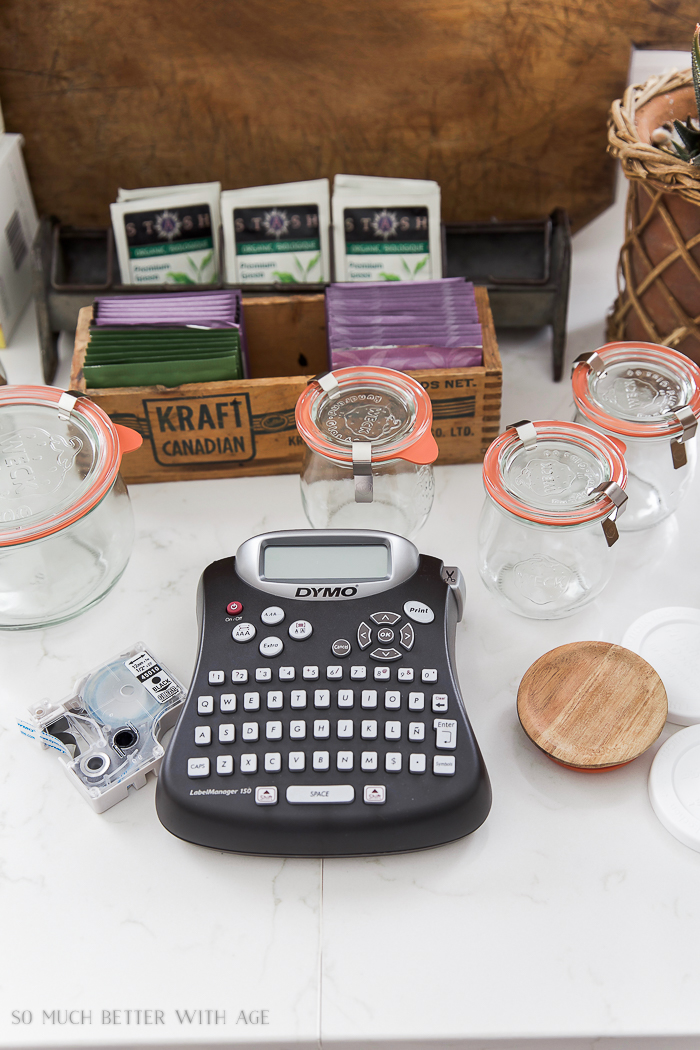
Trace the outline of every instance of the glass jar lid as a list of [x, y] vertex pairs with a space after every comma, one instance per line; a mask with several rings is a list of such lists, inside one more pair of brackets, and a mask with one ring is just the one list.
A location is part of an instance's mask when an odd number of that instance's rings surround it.
[[431, 463], [437, 458], [438, 448], [431, 431], [432, 405], [427, 393], [419, 383], [405, 373], [382, 367], [347, 367], [332, 371], [311, 381], [299, 398], [296, 408], [296, 425], [303, 439], [312, 450], [336, 462], [351, 464], [353, 460], [353, 442], [372, 444], [372, 462], [383, 462], [398, 458], [417, 464]]
[[0, 548], [39, 539], [61, 530], [89, 512], [110, 489], [118, 473], [122, 453], [138, 448], [142, 442], [141, 436], [128, 428], [113, 424], [105, 412], [87, 398], [64, 392], [57, 388], [37, 386], [0, 386]]
[[[518, 517], [542, 525], [569, 526], [601, 521], [618, 510], [620, 505], [612, 496], [618, 490], [623, 490], [627, 480], [627, 470], [621, 450], [615, 440], [579, 424], [560, 421], [543, 420], [525, 425], [515, 424], [492, 442], [485, 455], [483, 470], [484, 485], [489, 496], [503, 508]], [[603, 490], [612, 484], [610, 493]]]
[[591, 422], [621, 437], [637, 438], [642, 437], [675, 438], [684, 433], [684, 423], [676, 413], [689, 408], [695, 416], [700, 416], [700, 368], [682, 354], [668, 347], [642, 342], [616, 342], [607, 344], [590, 355], [582, 355], [575, 365], [572, 378], [573, 393], [578, 410]]

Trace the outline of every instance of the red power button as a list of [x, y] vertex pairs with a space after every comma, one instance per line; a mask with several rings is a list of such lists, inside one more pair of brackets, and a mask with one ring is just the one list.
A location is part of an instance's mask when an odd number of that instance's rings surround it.
[[227, 613], [230, 615], [236, 615], [240, 614], [243, 610], [243, 604], [237, 601], [231, 601], [227, 606]]

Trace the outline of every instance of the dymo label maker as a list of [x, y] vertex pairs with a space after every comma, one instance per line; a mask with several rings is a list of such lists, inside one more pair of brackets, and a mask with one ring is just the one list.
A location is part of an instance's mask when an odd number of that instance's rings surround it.
[[311, 530], [270, 533], [247, 540], [233, 557], [211, 564], [202, 575], [198, 598], [200, 633], [199, 655], [189, 695], [161, 768], [156, 797], [159, 819], [169, 831], [187, 841], [237, 853], [283, 856], [341, 856], [395, 853], [439, 845], [469, 834], [484, 822], [492, 802], [488, 776], [462, 702], [453, 663], [455, 629], [462, 612], [463, 584], [459, 570], [421, 554], [404, 537], [372, 531]]

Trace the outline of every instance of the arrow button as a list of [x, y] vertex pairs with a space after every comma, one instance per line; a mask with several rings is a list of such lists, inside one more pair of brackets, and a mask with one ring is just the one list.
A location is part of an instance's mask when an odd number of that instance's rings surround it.
[[394, 625], [400, 618], [400, 614], [388, 611], [376, 612], [378, 613], [371, 614], [370, 618], [374, 623], [379, 625], [383, 624]]
[[358, 645], [362, 651], [367, 648], [371, 643], [371, 628], [367, 623], [363, 621], [358, 628], [357, 637]]
[[369, 654], [372, 659], [384, 661], [393, 661], [401, 658], [402, 654], [395, 648], [377, 648]]

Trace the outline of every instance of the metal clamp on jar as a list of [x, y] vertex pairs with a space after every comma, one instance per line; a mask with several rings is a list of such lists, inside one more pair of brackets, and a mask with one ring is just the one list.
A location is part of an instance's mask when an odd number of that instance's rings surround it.
[[432, 505], [434, 493], [433, 463], [439, 452], [431, 432], [432, 404], [423, 387], [406, 373], [380, 367], [347, 367], [313, 378], [296, 405], [296, 427], [308, 447], [301, 475], [301, 491], [305, 514], [314, 528], [368, 528], [397, 533], [410, 538], [424, 525]]
[[573, 614], [593, 600], [603, 589], [613, 570], [618, 517], [625, 511], [627, 470], [618, 442], [579, 424], [555, 421], [519, 421], [492, 443], [484, 458], [483, 477], [487, 495], [479, 525], [479, 570], [486, 587], [511, 611], [536, 619], [551, 619]]
[[641, 530], [657, 524], [675, 511], [689, 488], [694, 474], [697, 455], [695, 439], [700, 411], [700, 369], [685, 356], [670, 348], [649, 343], [619, 342], [608, 344], [594, 352], [580, 355], [574, 364], [572, 383], [577, 412], [576, 421], [595, 428], [624, 442], [629, 479], [626, 489], [630, 501], [620, 531]]
[[0, 630], [48, 626], [71, 618], [102, 599], [121, 576], [131, 555], [134, 532], [133, 517], [127, 489], [118, 471], [122, 454], [139, 448], [143, 440], [137, 432], [116, 424], [88, 398], [52, 387], [4, 386], [0, 388]]

